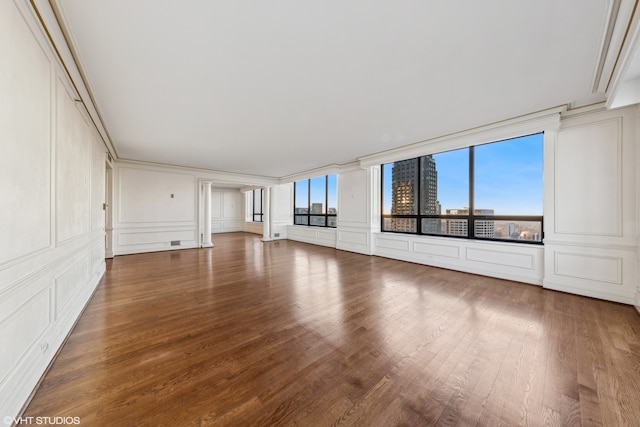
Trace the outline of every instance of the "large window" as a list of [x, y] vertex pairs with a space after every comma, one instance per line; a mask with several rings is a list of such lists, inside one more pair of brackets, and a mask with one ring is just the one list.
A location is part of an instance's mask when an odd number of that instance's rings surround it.
[[253, 222], [263, 222], [264, 189], [253, 189]]
[[336, 227], [337, 219], [337, 176], [333, 174], [295, 182], [294, 187], [294, 225], [303, 225], [327, 227]]
[[543, 133], [522, 137], [404, 160], [382, 165], [382, 231], [534, 243], [542, 243], [542, 161]]

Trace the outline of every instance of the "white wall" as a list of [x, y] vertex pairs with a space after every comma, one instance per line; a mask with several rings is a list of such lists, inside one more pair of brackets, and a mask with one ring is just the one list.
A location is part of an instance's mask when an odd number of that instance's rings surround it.
[[633, 304], [636, 298], [638, 274], [636, 262], [638, 241], [637, 236], [637, 163], [636, 107], [616, 110], [578, 110], [564, 115], [558, 135], [545, 146], [545, 170], [549, 172], [549, 179], [545, 188], [545, 287], [629, 304]]
[[[212, 228], [213, 233], [240, 231], [244, 230], [244, 203], [242, 193], [238, 190], [228, 188], [228, 184], [248, 184], [273, 185], [273, 179], [211, 171], [119, 160], [114, 164], [113, 225], [113, 251], [115, 255], [199, 247], [201, 235], [204, 229], [204, 204], [203, 182], [212, 182], [211, 196]], [[216, 187], [216, 182], [223, 184]]]
[[105, 271], [104, 252], [104, 200], [106, 149], [75, 97], [58, 62], [27, 2], [1, 1], [0, 6], [0, 54], [3, 64], [0, 76], [0, 141], [2, 152], [0, 159], [0, 232], [3, 240], [0, 250], [0, 413], [4, 417], [17, 415], [75, 322]]
[[288, 232], [289, 228], [293, 222], [293, 183], [286, 183], [272, 186], [270, 191], [271, 199], [270, 208], [271, 230], [271, 238], [275, 240], [289, 238]]
[[358, 168], [347, 170], [340, 174], [338, 178], [339, 191], [338, 196], [337, 240], [336, 245], [338, 249], [365, 254], [373, 254], [372, 233], [380, 230], [380, 166], [373, 166], [366, 169]]
[[[636, 200], [640, 191], [640, 175], [638, 146], [638, 107], [607, 111], [600, 106], [564, 112], [552, 111], [475, 130], [365, 158], [361, 162], [365, 169], [346, 171], [340, 174], [337, 237], [337, 248], [540, 285], [554, 289], [631, 304], [640, 305], [639, 273], [640, 269], [640, 203]], [[379, 165], [387, 162], [541, 131], [545, 131], [544, 188], [544, 215], [545, 235], [544, 246], [497, 242], [489, 242], [380, 232], [379, 217], [380, 184]], [[313, 235], [303, 240], [312, 243]]]
[[212, 187], [211, 194], [211, 227], [212, 233], [219, 233], [243, 231], [244, 221], [243, 210], [244, 204], [243, 195], [239, 190], [217, 189]]
[[313, 244], [335, 248], [336, 246], [336, 238], [337, 232], [335, 228], [316, 227], [310, 226], [289, 225], [287, 228], [287, 239]]
[[199, 189], [196, 175], [187, 171], [175, 170], [170, 168], [117, 161], [113, 172], [115, 187], [113, 205], [113, 251], [115, 255], [144, 252], [199, 247], [199, 238], [197, 208]]
[[640, 106], [636, 106], [636, 110], [635, 143], [636, 151], [635, 162], [636, 168], [635, 172], [636, 198], [636, 208], [635, 212], [636, 216], [636, 281], [637, 284], [635, 306], [639, 313], [640, 311]]

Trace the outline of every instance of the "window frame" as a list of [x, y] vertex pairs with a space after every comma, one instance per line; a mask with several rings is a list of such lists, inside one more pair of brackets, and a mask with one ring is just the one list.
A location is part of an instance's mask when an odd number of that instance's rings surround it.
[[[422, 166], [420, 160], [423, 156], [399, 161], [414, 160], [416, 163], [417, 176], [416, 183], [416, 208], [417, 214], [384, 214], [384, 176], [385, 163], [381, 165], [380, 172], [380, 231], [386, 233], [432, 236], [447, 238], [477, 240], [523, 244], [543, 245], [544, 235], [544, 215], [484, 215], [476, 213], [475, 202], [475, 147], [477, 146], [502, 142], [534, 135], [540, 135], [544, 136], [544, 132], [537, 132], [531, 134], [458, 148], [468, 150], [469, 185], [468, 190], [468, 214], [464, 215], [452, 214], [421, 214], [421, 186]], [[540, 222], [540, 240], [528, 240], [510, 239], [495, 237], [481, 237], [475, 236], [476, 221], [484, 221], [482, 220], [499, 221], [528, 222]], [[459, 220], [467, 221], [467, 236], [422, 232], [422, 219]], [[390, 230], [385, 230], [385, 219], [415, 219], [416, 223], [415, 232]], [[424, 155], [436, 155], [448, 151], [443, 151]]]
[[[300, 180], [294, 182], [293, 219], [294, 225], [299, 226], [313, 227], [330, 228], [337, 228], [337, 214], [329, 214], [329, 175], [324, 175], [325, 186], [324, 197], [324, 213], [322, 214], [311, 212], [312, 201], [311, 194], [311, 180], [323, 177], [321, 176]], [[297, 194], [297, 185], [302, 182], [306, 182], [307, 188], [307, 213], [305, 214], [296, 212], [297, 206], [296, 196]], [[311, 221], [311, 217], [324, 217], [324, 225], [312, 224]], [[306, 217], [306, 224], [296, 224], [296, 217]], [[330, 225], [329, 218], [335, 218], [334, 222], [336, 225]], [[336, 188], [337, 186], [337, 179], [336, 181]]]

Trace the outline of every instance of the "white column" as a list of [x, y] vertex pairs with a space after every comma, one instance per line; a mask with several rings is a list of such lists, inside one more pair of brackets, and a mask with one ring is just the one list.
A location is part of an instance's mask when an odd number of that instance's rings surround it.
[[264, 187], [263, 214], [263, 235], [262, 242], [272, 241], [271, 234], [271, 229], [270, 206], [270, 187]]
[[211, 239], [211, 182], [204, 182], [204, 228], [202, 242], [201, 247], [212, 247], [214, 246]]

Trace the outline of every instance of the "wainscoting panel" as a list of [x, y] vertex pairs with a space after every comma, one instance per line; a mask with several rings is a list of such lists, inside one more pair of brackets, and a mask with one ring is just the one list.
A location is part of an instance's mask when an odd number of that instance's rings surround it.
[[544, 287], [629, 304], [634, 304], [636, 295], [636, 259], [636, 251], [634, 247], [623, 248], [552, 244], [545, 245], [546, 265], [550, 267], [545, 272]]
[[404, 239], [402, 238], [381, 237], [379, 234], [374, 237], [375, 245], [376, 249], [389, 249], [393, 251], [398, 252], [409, 253], [410, 248], [411, 244], [411, 239], [409, 238]]
[[460, 259], [460, 246], [453, 244], [447, 244], [427, 243], [418, 241], [414, 241], [413, 250], [416, 254], [422, 254], [433, 257], [433, 256], [440, 257], [456, 259]]
[[[193, 228], [177, 229], [155, 229], [124, 229], [115, 231], [114, 241], [116, 242], [117, 254], [145, 252], [157, 250], [166, 250], [190, 248], [197, 247], [198, 241], [197, 231]], [[178, 244], [172, 245], [172, 242], [179, 242]]]
[[555, 251], [554, 269], [555, 267], [554, 275], [603, 282], [622, 286], [622, 257], [598, 256], [567, 252], [561, 252]]
[[287, 238], [292, 240], [336, 248], [336, 230], [331, 228], [312, 227], [300, 226], [287, 226]]
[[62, 272], [59, 276], [55, 278], [54, 283], [55, 318], [57, 318], [67, 308], [67, 304], [71, 301], [72, 297], [76, 292], [78, 288], [85, 284], [89, 276], [89, 266], [90, 258], [87, 256], [72, 264], [69, 268]]
[[50, 323], [50, 290], [47, 288], [39, 292], [9, 315], [7, 319], [0, 323], [0, 343], [11, 343], [11, 345], [4, 345], [0, 346], [0, 384], [4, 382], [14, 366], [16, 366], [30, 349], [34, 346], [40, 336], [42, 336]]
[[427, 236], [418, 236], [390, 233], [374, 233], [374, 255], [382, 256], [411, 262], [457, 270], [538, 285], [542, 284], [544, 248], [539, 245], [526, 245], [510, 243], [496, 242], [473, 241], [464, 239], [451, 239]]
[[488, 264], [534, 270], [536, 266], [535, 262], [536, 258], [534, 253], [519, 253], [507, 250], [492, 250], [485, 248], [467, 248], [466, 257], [469, 261], [473, 261]]

